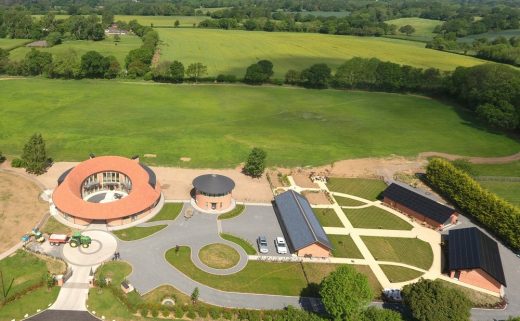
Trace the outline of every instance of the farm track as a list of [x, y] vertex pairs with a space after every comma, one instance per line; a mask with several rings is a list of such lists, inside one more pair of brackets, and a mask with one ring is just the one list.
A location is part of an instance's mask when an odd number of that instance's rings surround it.
[[438, 152], [423, 152], [418, 155], [418, 158], [442, 157], [448, 159], [448, 160], [465, 159], [472, 163], [477, 164], [502, 164], [520, 160], [520, 152], [512, 155], [500, 157], [469, 157], [458, 155], [444, 153]]

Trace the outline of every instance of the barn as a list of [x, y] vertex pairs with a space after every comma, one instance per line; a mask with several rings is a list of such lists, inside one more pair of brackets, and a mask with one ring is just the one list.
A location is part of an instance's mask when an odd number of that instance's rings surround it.
[[293, 190], [289, 190], [275, 197], [275, 209], [282, 227], [287, 237], [287, 242], [291, 251], [299, 256], [312, 257], [328, 257], [331, 255], [332, 247], [331, 243], [315, 215], [309, 203], [305, 197]]
[[430, 226], [441, 230], [449, 226], [457, 223], [458, 219], [458, 214], [456, 210], [438, 202], [429, 197], [420, 191], [411, 187], [395, 183], [391, 183], [383, 193], [383, 202], [389, 206], [402, 212]]

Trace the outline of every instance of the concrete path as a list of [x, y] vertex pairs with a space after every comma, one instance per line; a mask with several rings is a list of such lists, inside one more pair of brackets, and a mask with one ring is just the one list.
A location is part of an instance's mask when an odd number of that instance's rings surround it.
[[86, 311], [86, 301], [88, 297], [89, 285], [89, 278], [92, 267], [88, 266], [79, 266], [69, 265], [73, 272], [71, 277], [65, 283], [62, 287], [55, 303], [49, 308], [52, 310], [63, 310]]

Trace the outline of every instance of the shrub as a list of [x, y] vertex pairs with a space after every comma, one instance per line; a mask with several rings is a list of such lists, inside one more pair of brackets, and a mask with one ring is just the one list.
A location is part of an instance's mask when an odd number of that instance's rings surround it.
[[195, 308], [200, 318], [206, 318], [208, 315], [208, 310], [206, 306], [204, 305], [196, 305]]
[[467, 174], [453, 165], [449, 162], [445, 160], [437, 158], [430, 161], [427, 167], [426, 175], [428, 180], [432, 187], [449, 199], [463, 212], [471, 216], [481, 223], [484, 227], [498, 236], [507, 244], [517, 250], [520, 249], [520, 235], [518, 232], [520, 229], [520, 209], [481, 187], [479, 183], [474, 180]]
[[26, 164], [23, 160], [19, 158], [16, 158], [11, 161], [11, 166], [15, 168], [22, 168], [26, 166]]
[[140, 312], [141, 316], [146, 317], [148, 315], [149, 311], [147, 307], [145, 306], [144, 306], [140, 308]]
[[161, 313], [163, 317], [168, 318], [170, 315], [170, 310], [167, 308], [162, 308]]
[[4, 162], [6, 158], [5, 159], [5, 155], [4, 157], [1, 151], [0, 152], [0, 164]]
[[159, 309], [158, 311], [157, 307], [152, 307], [151, 310], [151, 315], [155, 318], [157, 318], [159, 315]]
[[187, 317], [191, 319], [194, 319], [198, 316], [197, 315], [194, 310], [195, 309], [191, 308], [188, 310]]
[[220, 318], [221, 314], [221, 312], [219, 308], [215, 307], [211, 307], [209, 310], [209, 314], [211, 317], [211, 318], [216, 320], [216, 319]]
[[184, 311], [181, 306], [176, 306], [175, 311], [174, 313], [176, 318], [182, 318], [184, 315]]

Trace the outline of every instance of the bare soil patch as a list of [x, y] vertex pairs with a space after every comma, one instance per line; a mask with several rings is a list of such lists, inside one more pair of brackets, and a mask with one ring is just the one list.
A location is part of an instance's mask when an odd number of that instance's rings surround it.
[[323, 191], [315, 192], [310, 191], [306, 191], [302, 193], [310, 203], [314, 205], [327, 205], [331, 204], [327, 196]]
[[29, 231], [38, 224], [48, 210], [48, 204], [38, 199], [41, 191], [36, 184], [27, 179], [14, 174], [0, 172], [0, 254], [12, 247], [20, 241], [21, 236]]
[[301, 187], [306, 188], [319, 188], [319, 186], [315, 183], [311, 181], [310, 177], [310, 173], [305, 171], [299, 171], [297, 172], [292, 174], [292, 176], [296, 184]]

